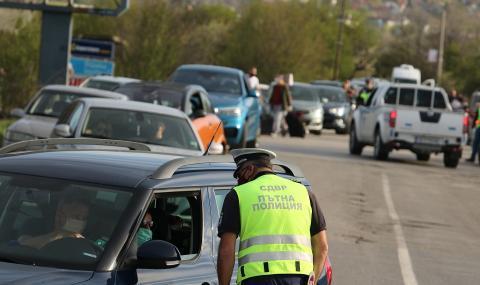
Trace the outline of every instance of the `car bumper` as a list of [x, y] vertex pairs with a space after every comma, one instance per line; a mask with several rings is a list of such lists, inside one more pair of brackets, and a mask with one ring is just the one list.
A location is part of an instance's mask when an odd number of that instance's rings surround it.
[[461, 151], [463, 138], [460, 137], [456, 138], [452, 138], [429, 136], [414, 134], [400, 134], [394, 132], [392, 136], [389, 139], [387, 143], [388, 146], [393, 149], [408, 149], [414, 152], [442, 152], [454, 150], [454, 151], [458, 150]]
[[334, 114], [329, 113], [325, 113], [324, 117], [324, 121], [323, 124], [325, 129], [343, 129], [347, 128], [347, 122], [346, 118], [342, 116], [338, 116]]

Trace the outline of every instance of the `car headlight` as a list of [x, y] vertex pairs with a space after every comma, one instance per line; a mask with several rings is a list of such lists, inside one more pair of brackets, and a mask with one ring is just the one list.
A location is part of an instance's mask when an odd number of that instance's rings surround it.
[[339, 108], [334, 108], [330, 109], [330, 113], [331, 113], [335, 114], [339, 116], [343, 116], [345, 113], [345, 108], [343, 107], [337, 107]]
[[6, 139], [13, 142], [29, 140], [31, 140], [35, 139], [35, 136], [29, 134], [12, 131], [7, 131], [5, 135]]
[[241, 114], [241, 109], [237, 107], [232, 107], [230, 108], [216, 108], [214, 109], [215, 113], [219, 115], [230, 116], [234, 116], [239, 117]]

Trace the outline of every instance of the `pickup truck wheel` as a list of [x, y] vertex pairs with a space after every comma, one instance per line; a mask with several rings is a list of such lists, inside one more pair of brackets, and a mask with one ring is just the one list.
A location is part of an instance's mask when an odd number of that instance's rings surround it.
[[417, 153], [416, 156], [417, 156], [417, 160], [420, 161], [429, 161], [430, 157], [430, 153]]
[[385, 144], [383, 142], [381, 138], [380, 132], [377, 129], [375, 137], [374, 151], [374, 155], [375, 159], [380, 160], [386, 160], [388, 159], [389, 151]]
[[444, 166], [448, 168], [456, 168], [458, 165], [460, 157], [461, 156], [456, 153], [451, 151], [445, 151], [444, 154], [443, 160], [444, 162]]
[[350, 128], [349, 147], [350, 154], [357, 155], [361, 155], [363, 149], [363, 145], [358, 141], [356, 134], [355, 128], [352, 124], [351, 130]]

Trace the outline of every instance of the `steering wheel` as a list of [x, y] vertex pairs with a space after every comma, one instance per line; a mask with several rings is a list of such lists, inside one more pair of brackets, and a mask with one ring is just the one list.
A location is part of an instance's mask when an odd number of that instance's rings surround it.
[[[66, 237], [64, 238], [58, 239], [48, 243], [40, 249], [40, 253], [51, 255], [72, 257], [72, 256], [88, 260], [97, 259], [99, 255], [103, 252], [103, 249], [97, 245], [92, 241], [85, 238]], [[68, 255], [65, 254], [68, 253]]]

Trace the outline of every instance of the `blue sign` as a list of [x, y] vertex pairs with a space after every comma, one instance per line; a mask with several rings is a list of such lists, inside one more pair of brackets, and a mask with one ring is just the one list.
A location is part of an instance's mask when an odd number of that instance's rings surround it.
[[84, 39], [72, 39], [71, 48], [71, 56], [88, 57], [92, 57], [102, 59], [114, 60], [115, 45], [112, 41], [104, 41]]
[[101, 60], [91, 58], [75, 57], [72, 56], [70, 60], [73, 68], [75, 77], [87, 77], [99, 75], [109, 75], [113, 76], [115, 64], [111, 61]]

